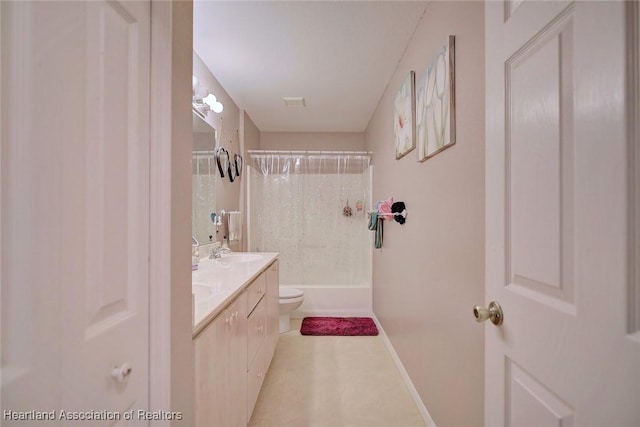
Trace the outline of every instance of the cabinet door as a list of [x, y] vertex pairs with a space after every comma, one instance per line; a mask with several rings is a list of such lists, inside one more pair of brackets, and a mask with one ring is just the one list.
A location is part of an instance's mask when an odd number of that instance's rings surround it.
[[195, 367], [196, 389], [196, 427], [222, 426], [227, 425], [225, 419], [226, 410], [225, 405], [227, 390], [227, 373], [228, 353], [226, 344], [230, 319], [226, 311], [210, 323], [202, 333], [195, 338]]
[[226, 395], [226, 422], [223, 426], [236, 427], [246, 427], [248, 422], [247, 407], [247, 372], [246, 368], [247, 358], [247, 293], [243, 292], [229, 308], [225, 311], [230, 317], [229, 331], [226, 345], [227, 355], [227, 383], [228, 387]]
[[267, 344], [269, 359], [272, 357], [279, 337], [279, 261], [276, 259], [268, 268], [266, 271], [266, 281], [267, 325]]
[[266, 338], [266, 325], [267, 321], [266, 300], [264, 297], [249, 315], [247, 328], [248, 332], [247, 347], [247, 364], [246, 369], [249, 370], [259, 350], [260, 351], [264, 351]]

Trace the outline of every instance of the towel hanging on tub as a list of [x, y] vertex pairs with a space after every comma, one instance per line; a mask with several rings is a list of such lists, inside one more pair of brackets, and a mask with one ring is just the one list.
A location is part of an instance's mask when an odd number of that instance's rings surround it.
[[382, 247], [383, 233], [383, 217], [379, 216], [378, 212], [371, 212], [369, 220], [368, 229], [374, 231], [374, 247], [378, 249]]

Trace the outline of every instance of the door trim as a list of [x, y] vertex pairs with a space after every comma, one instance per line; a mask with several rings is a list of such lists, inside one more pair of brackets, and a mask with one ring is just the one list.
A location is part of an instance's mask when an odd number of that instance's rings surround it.
[[191, 224], [190, 196], [185, 204], [180, 198], [182, 192], [191, 190], [191, 174], [189, 163], [191, 156], [191, 92], [190, 75], [192, 71], [192, 33], [193, 11], [191, 2], [169, 2], [162, 0], [151, 0], [150, 145], [150, 176], [149, 299], [150, 305], [149, 322], [149, 411], [179, 411], [182, 416], [182, 421], [154, 420], [149, 424], [154, 427], [167, 426], [194, 426], [194, 364], [192, 334], [192, 316], [189, 263], [190, 259], [189, 245]]
[[[151, 0], [151, 64], [150, 89], [150, 213], [149, 255], [149, 277], [150, 281], [149, 294], [149, 411], [166, 410], [171, 407], [171, 366], [170, 353], [171, 345], [170, 332], [171, 328], [170, 303], [171, 286], [170, 263], [170, 236], [167, 232], [171, 227], [170, 214], [165, 206], [170, 206], [171, 186], [170, 162], [171, 150], [171, 91], [158, 89], [171, 87], [171, 49], [163, 49], [171, 35], [171, 4], [168, 2]], [[169, 421], [152, 421], [151, 426], [170, 426]]]
[[627, 102], [628, 125], [629, 193], [629, 224], [630, 228], [629, 251], [629, 297], [628, 320], [628, 332], [634, 338], [640, 341], [640, 204], [640, 124], [638, 119], [640, 111], [640, 7], [637, 2], [627, 2], [627, 56], [628, 60], [627, 69], [627, 81], [629, 98]]
[[[2, 48], [1, 50], [2, 42], [2, 8], [0, 4], [0, 177], [2, 177], [2, 149], [3, 145], [1, 142], [3, 138], [1, 133], [2, 127], [2, 107], [3, 103], [2, 92]], [[2, 192], [2, 185], [0, 185], [0, 248], [2, 244], [2, 203], [3, 199]], [[2, 329], [2, 305], [1, 301], [2, 287], [0, 284], [0, 332]], [[1, 283], [2, 271], [2, 258], [0, 255], [0, 281]], [[2, 345], [0, 339], [0, 356], [2, 353]], [[1, 399], [1, 391], [0, 394], [0, 407], [2, 407]]]

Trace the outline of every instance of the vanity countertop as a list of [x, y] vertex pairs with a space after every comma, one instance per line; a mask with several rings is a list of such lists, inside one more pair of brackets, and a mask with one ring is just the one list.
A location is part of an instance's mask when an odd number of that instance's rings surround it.
[[[214, 260], [207, 258], [200, 259], [199, 269], [192, 272], [193, 316], [193, 338], [202, 330], [217, 316], [256, 278], [278, 257], [279, 253], [255, 252], [235, 252], [219, 259]], [[237, 261], [241, 257], [249, 258], [247, 260]]]

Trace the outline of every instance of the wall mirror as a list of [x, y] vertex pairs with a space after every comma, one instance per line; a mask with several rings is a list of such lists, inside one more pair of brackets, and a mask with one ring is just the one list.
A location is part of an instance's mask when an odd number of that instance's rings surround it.
[[192, 177], [192, 233], [201, 245], [216, 241], [216, 227], [210, 215], [216, 211], [216, 158], [215, 154], [216, 138], [216, 130], [195, 112], [192, 112], [193, 134]]

